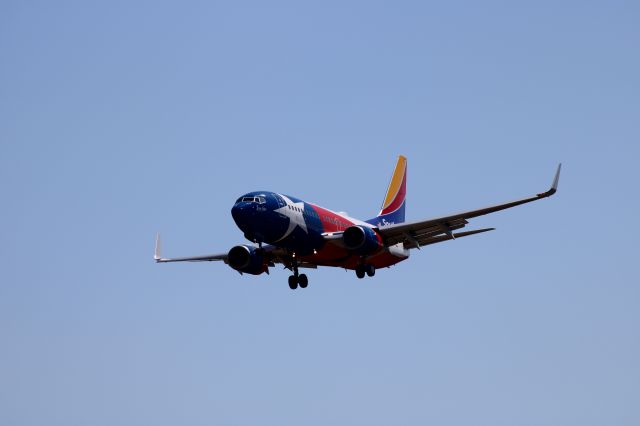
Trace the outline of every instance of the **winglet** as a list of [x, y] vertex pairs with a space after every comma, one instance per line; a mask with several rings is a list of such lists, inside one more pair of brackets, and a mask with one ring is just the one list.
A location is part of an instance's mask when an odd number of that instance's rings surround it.
[[548, 197], [556, 193], [557, 191], [560, 176], [562, 163], [559, 163], [553, 182], [551, 188], [546, 192], [538, 194], [537, 193], [538, 197]]
[[557, 190], [562, 164], [563, 163], [559, 163], [555, 177], [552, 185], [552, 189], [555, 191]]
[[157, 263], [158, 262], [161, 260], [161, 247], [160, 234], [158, 233], [157, 232], [156, 237], [155, 246], [154, 259]]

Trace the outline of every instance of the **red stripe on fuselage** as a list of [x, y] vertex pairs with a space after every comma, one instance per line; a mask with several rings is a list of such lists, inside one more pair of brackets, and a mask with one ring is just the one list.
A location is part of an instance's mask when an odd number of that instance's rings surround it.
[[[362, 263], [362, 256], [349, 251], [344, 248], [337, 242], [328, 241], [321, 249], [317, 250], [316, 254], [300, 257], [301, 261], [323, 266], [329, 266], [340, 267], [348, 269], [354, 269]], [[308, 204], [314, 209], [321, 221], [323, 228], [322, 232], [341, 232], [350, 227], [356, 225], [354, 222], [338, 214], [313, 204]], [[381, 246], [380, 250], [366, 257], [365, 262], [373, 265], [377, 268], [387, 267], [406, 259], [403, 257], [398, 257], [393, 255], [386, 250], [379, 234], [375, 233]]]
[[354, 223], [348, 219], [331, 211], [315, 205], [309, 204], [315, 210], [319, 217], [321, 221], [323, 228], [323, 232], [336, 232], [343, 231], [349, 227], [354, 225]]
[[[322, 266], [326, 266], [339, 267], [347, 269], [355, 269], [363, 262], [360, 255], [351, 253], [332, 242], [328, 242], [321, 250], [318, 250], [316, 254], [300, 257], [300, 261]], [[399, 257], [394, 255], [382, 248], [380, 251], [366, 257], [364, 263], [371, 264], [377, 268], [389, 267], [406, 259], [406, 257]]]

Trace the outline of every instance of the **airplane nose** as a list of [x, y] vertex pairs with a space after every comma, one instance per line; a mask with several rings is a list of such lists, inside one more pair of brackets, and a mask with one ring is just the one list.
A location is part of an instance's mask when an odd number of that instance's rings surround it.
[[233, 218], [237, 223], [241, 218], [242, 220], [243, 212], [243, 208], [240, 203], [237, 203], [232, 207], [231, 212]]
[[255, 209], [252, 203], [239, 202], [234, 205], [231, 210], [232, 216], [237, 225], [242, 228], [247, 226], [250, 220], [253, 215]]

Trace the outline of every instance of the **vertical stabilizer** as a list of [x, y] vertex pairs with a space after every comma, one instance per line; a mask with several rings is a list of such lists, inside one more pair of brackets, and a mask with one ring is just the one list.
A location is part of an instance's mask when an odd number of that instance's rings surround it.
[[369, 220], [367, 222], [377, 226], [383, 226], [396, 223], [401, 223], [405, 221], [407, 166], [407, 158], [401, 155], [399, 157], [390, 182], [380, 211], [377, 217]]

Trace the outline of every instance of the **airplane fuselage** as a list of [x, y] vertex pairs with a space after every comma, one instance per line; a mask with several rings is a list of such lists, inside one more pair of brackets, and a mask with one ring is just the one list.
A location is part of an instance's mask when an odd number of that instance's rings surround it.
[[[363, 256], [343, 247], [338, 238], [333, 244], [331, 238], [333, 233], [340, 233], [355, 225], [373, 230], [374, 226], [370, 224], [293, 197], [268, 191], [249, 192], [238, 199], [231, 210], [234, 221], [247, 239], [256, 243], [263, 243], [290, 250], [300, 261], [325, 266], [337, 266], [355, 270], [362, 261]], [[367, 262], [377, 268], [387, 267], [409, 258], [409, 252], [401, 245], [385, 247], [379, 235], [375, 234], [380, 243], [379, 248], [366, 256]]]

